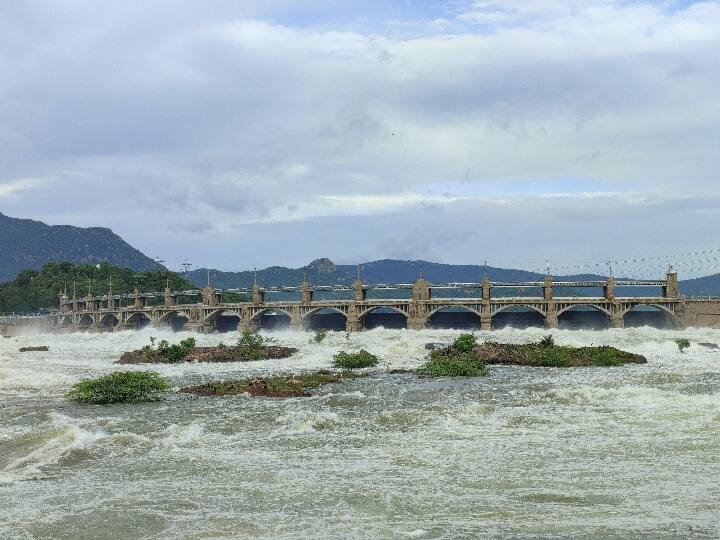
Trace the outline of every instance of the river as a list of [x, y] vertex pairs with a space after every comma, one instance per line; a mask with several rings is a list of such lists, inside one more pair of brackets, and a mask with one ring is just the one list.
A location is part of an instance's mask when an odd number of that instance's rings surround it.
[[[309, 344], [309, 333], [286, 332], [272, 334], [282, 343], [301, 348], [291, 359], [247, 363], [150, 366], [176, 387], [218, 378], [326, 368], [337, 350], [363, 346], [383, 359], [383, 369], [373, 376], [324, 387], [311, 398], [276, 399], [247, 397], [207, 398], [171, 395], [164, 402], [134, 405], [92, 406], [69, 403], [63, 394], [79, 379], [137, 367], [112, 365], [122, 352], [148, 344], [150, 335], [175, 340], [190, 335], [151, 330], [105, 334], [36, 335], [0, 340], [0, 538], [475, 538], [480, 537], [715, 538], [720, 536], [720, 351], [701, 347], [698, 342], [720, 343], [719, 330], [666, 331], [646, 327], [622, 330], [553, 332], [557, 344], [608, 344], [647, 356], [649, 365], [571, 369], [492, 367], [488, 378], [419, 380], [415, 375], [383, 373], [384, 368], [413, 368], [423, 361], [427, 341], [449, 341], [460, 332], [448, 330], [405, 331], [377, 329], [348, 336], [334, 331], [320, 344]], [[518, 343], [538, 340], [547, 331], [507, 329], [477, 333], [479, 338]], [[199, 344], [229, 343], [235, 334], [196, 336]], [[50, 352], [18, 353], [20, 345], [50, 345]], [[682, 335], [693, 344], [681, 354], [673, 340]]]

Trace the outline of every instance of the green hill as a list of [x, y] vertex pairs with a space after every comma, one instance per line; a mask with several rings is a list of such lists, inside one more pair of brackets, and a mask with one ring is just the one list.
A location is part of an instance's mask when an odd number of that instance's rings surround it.
[[25, 269], [39, 270], [45, 263], [57, 261], [67, 261], [77, 264], [96, 264], [105, 262], [138, 271], [147, 271], [159, 267], [157, 263], [130, 245], [109, 229], [100, 227], [84, 228], [64, 225], [52, 226], [34, 220], [13, 218], [0, 213], [0, 283], [11, 280], [21, 271]]

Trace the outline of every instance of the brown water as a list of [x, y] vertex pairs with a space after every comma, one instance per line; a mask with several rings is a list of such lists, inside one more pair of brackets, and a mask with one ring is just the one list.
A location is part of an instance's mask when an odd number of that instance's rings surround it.
[[[646, 355], [651, 363], [617, 368], [562, 369], [495, 367], [487, 378], [430, 380], [384, 373], [386, 367], [415, 367], [423, 360], [425, 342], [451, 340], [457, 331], [375, 330], [350, 336], [333, 332], [321, 345], [308, 344], [308, 334], [286, 332], [274, 336], [302, 350], [291, 359], [239, 364], [152, 366], [176, 387], [209, 379], [327, 367], [336, 350], [362, 346], [381, 356], [387, 364], [372, 377], [324, 387], [312, 398], [270, 399], [239, 396], [219, 399], [172, 395], [164, 403], [86, 407], [69, 403], [62, 395], [80, 378], [136, 367], [113, 366], [121, 352], [147, 344], [149, 336], [183, 338], [150, 331], [97, 335], [34, 336], [0, 340], [0, 538], [452, 538], [503, 537], [714, 538], [720, 535], [720, 351], [698, 347], [699, 340], [720, 343], [720, 330], [694, 330], [681, 333], [694, 344], [681, 355], [673, 341], [679, 333], [642, 328], [619, 331], [555, 331], [555, 341], [564, 344], [609, 344]], [[492, 334], [493, 339], [511, 342], [536, 341], [544, 331], [506, 329]], [[48, 344], [48, 353], [17, 353], [18, 346]], [[231, 335], [199, 336], [200, 343], [230, 342]]]

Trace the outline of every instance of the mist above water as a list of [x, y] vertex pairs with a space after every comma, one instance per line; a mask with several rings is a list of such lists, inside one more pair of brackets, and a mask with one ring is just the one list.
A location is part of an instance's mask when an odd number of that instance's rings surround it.
[[[644, 327], [621, 330], [552, 332], [557, 343], [574, 345], [607, 344], [647, 356], [649, 365], [568, 369], [492, 367], [488, 378], [423, 380], [411, 375], [389, 375], [386, 368], [415, 368], [423, 362], [427, 341], [450, 341], [460, 332], [451, 330], [410, 331], [377, 329], [356, 334], [332, 331], [321, 344], [309, 344], [310, 333], [280, 332], [271, 334], [281, 342], [301, 349], [293, 358], [247, 363], [114, 366], [121, 352], [147, 345], [150, 335], [176, 341], [189, 334], [160, 331], [24, 336], [0, 341], [0, 537], [106, 538], [283, 537], [350, 537], [447, 538], [488, 536], [713, 537], [720, 533], [715, 507], [720, 495], [720, 351], [699, 347], [698, 342], [720, 343], [720, 330], [698, 329], [677, 332]], [[244, 397], [210, 398], [170, 395], [165, 402], [139, 405], [79, 406], [62, 397], [75, 381], [121, 369], [154, 369], [176, 387], [213, 379], [327, 368], [335, 351], [361, 347], [382, 357], [383, 365], [374, 376], [324, 387], [311, 398], [273, 399]], [[547, 330], [506, 328], [495, 332], [477, 332], [479, 338], [518, 343], [538, 340]], [[236, 334], [195, 335], [200, 344], [230, 343]], [[49, 344], [50, 352], [18, 353], [20, 346]], [[691, 340], [692, 346], [681, 354], [673, 340], [681, 336]]]

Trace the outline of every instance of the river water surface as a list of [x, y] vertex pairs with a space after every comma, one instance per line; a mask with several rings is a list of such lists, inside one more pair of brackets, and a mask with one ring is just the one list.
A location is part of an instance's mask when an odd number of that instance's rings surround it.
[[[720, 343], [720, 330], [667, 331], [641, 328], [603, 331], [553, 331], [557, 344], [608, 344], [648, 356], [649, 365], [572, 369], [493, 367], [488, 378], [420, 380], [413, 375], [383, 373], [386, 368], [414, 368], [423, 361], [425, 342], [452, 340], [459, 332], [447, 330], [412, 331], [379, 329], [351, 335], [331, 332], [322, 344], [309, 344], [309, 334], [289, 332], [272, 334], [282, 343], [301, 348], [291, 359], [247, 363], [150, 366], [176, 387], [218, 378], [326, 368], [337, 350], [363, 347], [382, 357], [386, 365], [371, 377], [324, 387], [312, 398], [275, 399], [246, 397], [208, 398], [172, 395], [165, 402], [134, 405], [91, 406], [71, 404], [63, 396], [74, 382], [120, 369], [148, 369], [144, 367], [112, 365], [122, 352], [147, 344], [151, 335], [176, 340], [189, 335], [147, 331], [95, 335], [31, 336], [0, 340], [0, 538], [446, 538], [505, 537], [717, 538], [720, 528], [720, 351], [699, 347], [698, 342]], [[506, 329], [477, 336], [516, 343], [538, 340], [545, 331]], [[197, 336], [199, 344], [229, 343], [233, 334]], [[50, 352], [18, 353], [19, 346], [49, 344]], [[692, 346], [681, 355], [673, 340], [681, 336], [691, 339]]]

